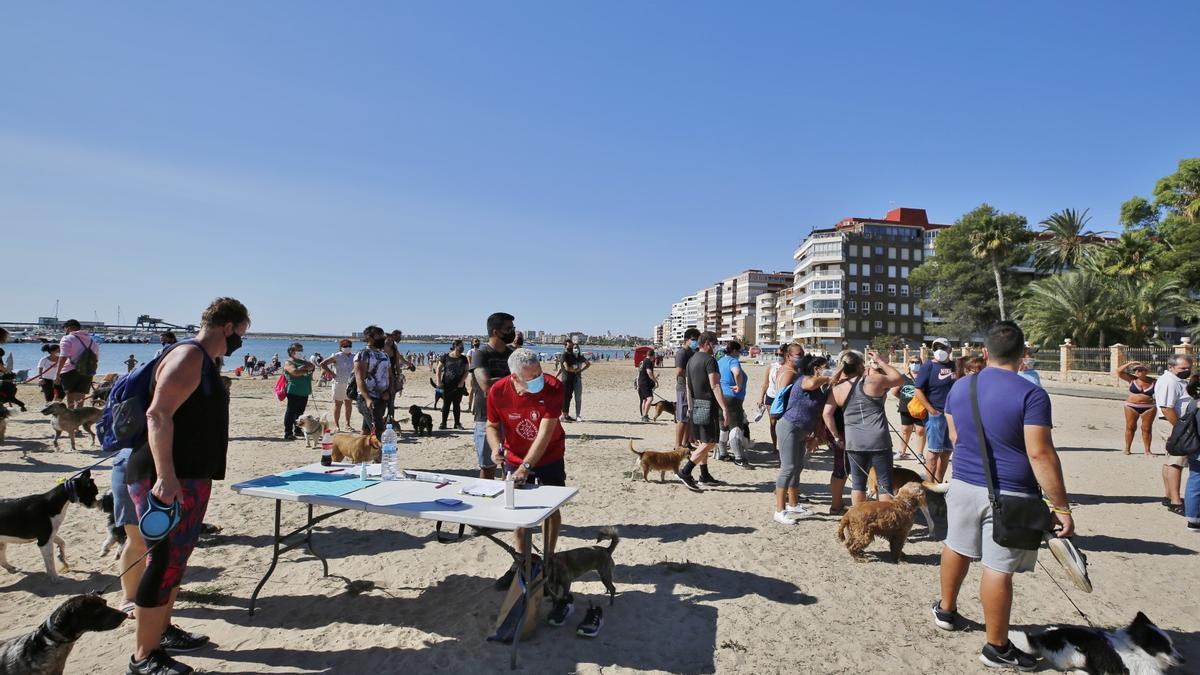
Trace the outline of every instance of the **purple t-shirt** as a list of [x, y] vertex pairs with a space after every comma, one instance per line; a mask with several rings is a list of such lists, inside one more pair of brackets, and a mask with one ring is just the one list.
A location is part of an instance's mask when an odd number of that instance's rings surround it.
[[[994, 462], [994, 472], [1001, 491], [1037, 495], [1040, 491], [1025, 449], [1024, 426], [1039, 426], [1052, 427], [1051, 406], [1048, 394], [1042, 389], [1014, 372], [988, 366], [979, 375], [978, 394], [981, 419]], [[945, 413], [952, 416], [957, 434], [952, 456], [953, 478], [981, 487], [987, 486], [975, 427], [970, 396], [971, 375], [956, 382], [947, 399]]]

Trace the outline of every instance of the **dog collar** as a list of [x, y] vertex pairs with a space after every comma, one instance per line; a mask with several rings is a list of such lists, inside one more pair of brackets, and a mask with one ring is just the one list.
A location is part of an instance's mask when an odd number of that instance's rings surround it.
[[51, 617], [46, 620], [42, 626], [42, 636], [46, 641], [52, 645], [68, 644], [74, 641], [61, 634], [52, 628], [51, 623]]
[[63, 484], [70, 502], [78, 504], [79, 500], [74, 477], [65, 480]]

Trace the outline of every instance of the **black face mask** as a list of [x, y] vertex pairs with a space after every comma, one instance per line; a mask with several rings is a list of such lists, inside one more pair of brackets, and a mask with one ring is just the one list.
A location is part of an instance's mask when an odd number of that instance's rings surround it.
[[243, 345], [243, 340], [241, 336], [235, 332], [234, 332], [225, 338], [226, 342], [226, 356], [230, 356]]
[[514, 342], [516, 338], [516, 333], [515, 329], [510, 330], [510, 331], [500, 335], [500, 339], [506, 344], [510, 344]]
[[375, 338], [371, 340], [371, 347], [378, 349], [382, 349], [385, 345], [385, 338]]
[[1191, 370], [1189, 368], [1188, 370], [1184, 370], [1177, 373], [1176, 374], [1177, 377], [1185, 380], [1190, 378], [1191, 374]]

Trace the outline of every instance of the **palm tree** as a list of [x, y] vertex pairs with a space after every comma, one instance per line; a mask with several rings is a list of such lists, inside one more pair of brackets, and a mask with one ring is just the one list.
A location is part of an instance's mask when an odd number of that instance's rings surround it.
[[1001, 272], [1015, 252], [1032, 236], [1025, 226], [1025, 218], [1014, 213], [1000, 214], [993, 210], [989, 213], [980, 214], [981, 220], [978, 226], [969, 236], [972, 255], [977, 258], [988, 260], [991, 266], [995, 283], [1001, 321], [1007, 319]]
[[1053, 275], [1030, 283], [1018, 305], [1018, 311], [1024, 328], [1031, 342], [1038, 344], [1056, 344], [1069, 337], [1079, 346], [1103, 345], [1106, 337], [1114, 334], [1121, 326], [1113, 311], [1116, 307], [1111, 288], [1102, 275], [1088, 270], [1076, 270], [1062, 274]]
[[1113, 277], [1137, 280], [1149, 278], [1156, 270], [1158, 261], [1164, 253], [1163, 246], [1152, 238], [1149, 232], [1142, 230], [1129, 230], [1122, 233], [1118, 239], [1097, 248], [1088, 261], [1096, 270]]
[[1090, 219], [1087, 208], [1080, 212], [1069, 208], [1052, 214], [1040, 223], [1044, 228], [1033, 245], [1035, 267], [1042, 271], [1061, 272], [1068, 268], [1077, 268], [1082, 260], [1086, 258], [1099, 240], [1099, 234], [1085, 229]]
[[1114, 300], [1114, 312], [1119, 318], [1126, 343], [1136, 347], [1155, 341], [1154, 334], [1158, 326], [1166, 320], [1181, 317], [1189, 319], [1198, 315], [1198, 305], [1189, 295], [1181, 279], [1168, 275], [1160, 275], [1146, 280], [1123, 279], [1113, 282]]

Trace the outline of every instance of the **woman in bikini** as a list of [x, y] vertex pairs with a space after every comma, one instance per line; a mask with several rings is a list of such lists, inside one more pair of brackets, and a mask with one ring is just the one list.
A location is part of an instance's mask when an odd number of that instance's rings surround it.
[[1155, 417], [1155, 391], [1156, 379], [1149, 375], [1149, 368], [1143, 363], [1135, 361], [1126, 363], [1118, 369], [1117, 374], [1122, 381], [1129, 383], [1129, 393], [1124, 405], [1125, 419], [1125, 432], [1124, 455], [1130, 455], [1132, 442], [1140, 418], [1142, 437], [1146, 455], [1153, 455], [1151, 448], [1151, 430]]

